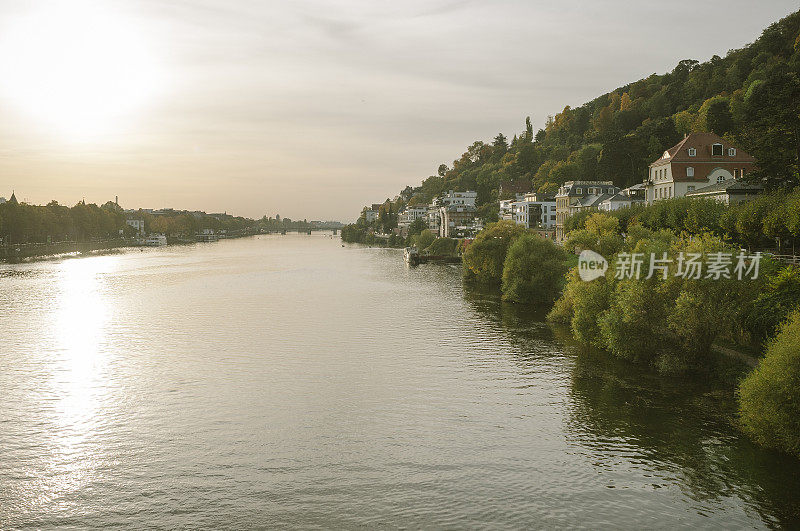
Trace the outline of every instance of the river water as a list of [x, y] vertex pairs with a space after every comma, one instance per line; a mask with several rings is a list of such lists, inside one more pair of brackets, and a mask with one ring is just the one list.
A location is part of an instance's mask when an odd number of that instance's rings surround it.
[[105, 256], [0, 266], [0, 528], [102, 527], [145, 528], [370, 527], [457, 528], [583, 527], [587, 528], [776, 527], [800, 524], [800, 462], [754, 447], [730, 426], [734, 408], [730, 390], [710, 382], [659, 377], [582, 349], [543, 323], [540, 313], [500, 303], [495, 295], [464, 291], [457, 267], [430, 264], [408, 269], [398, 251], [343, 245], [327, 234], [258, 237]]

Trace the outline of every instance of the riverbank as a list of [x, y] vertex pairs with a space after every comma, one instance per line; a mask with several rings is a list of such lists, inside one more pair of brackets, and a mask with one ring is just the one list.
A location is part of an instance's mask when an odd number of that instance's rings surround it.
[[[568, 234], [563, 248], [507, 221], [489, 225], [464, 253], [464, 281], [495, 286], [506, 300], [522, 303], [555, 301], [548, 315], [548, 321], [565, 326], [577, 341], [604, 350], [622, 362], [642, 366], [668, 377], [702, 373], [728, 383], [740, 402], [741, 428], [759, 443], [800, 457], [800, 414], [793, 405], [800, 399], [796, 385], [787, 385], [775, 374], [794, 374], [800, 369], [784, 345], [798, 346], [800, 319], [787, 328], [786, 322], [800, 302], [800, 269], [760, 255], [744, 252], [712, 233], [679, 234], [666, 230], [655, 231], [636, 224], [628, 225], [625, 233], [621, 233], [618, 217], [596, 212]], [[596, 271], [569, 263], [583, 250], [605, 265]], [[688, 274], [680, 258], [697, 257], [697, 273]], [[634, 256], [640, 257], [638, 266], [620, 270]], [[765, 400], [775, 405], [768, 410], [751, 406]], [[778, 371], [763, 371], [764, 364], [785, 367]], [[774, 347], [777, 339], [785, 348]]]
[[[0, 245], [0, 263], [13, 263], [71, 257], [92, 256], [117, 252], [123, 252], [152, 247], [141, 244], [137, 238], [121, 238], [109, 240], [82, 242], [70, 241], [64, 242], [17, 244]], [[190, 245], [197, 243], [212, 243], [194, 239], [176, 238], [168, 238], [166, 246]], [[228, 235], [220, 239], [231, 239], [242, 238], [255, 235], [248, 233]]]

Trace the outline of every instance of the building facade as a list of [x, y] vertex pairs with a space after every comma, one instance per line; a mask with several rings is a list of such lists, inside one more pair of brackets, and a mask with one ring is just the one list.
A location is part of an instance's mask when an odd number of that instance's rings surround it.
[[565, 238], [564, 225], [567, 218], [585, 208], [595, 208], [599, 202], [618, 193], [619, 189], [610, 181], [568, 181], [560, 187], [555, 197], [556, 207], [556, 240], [561, 241]]
[[650, 164], [646, 181], [645, 179], [647, 205], [659, 200], [683, 196], [700, 188], [734, 179], [741, 179], [753, 169], [755, 161], [750, 155], [713, 133], [691, 133], [680, 142], [664, 152], [659, 159]]
[[477, 198], [477, 192], [473, 191], [457, 192], [451, 190], [440, 199], [440, 201], [442, 206], [457, 205], [475, 207]]
[[133, 227], [136, 231], [137, 235], [145, 235], [145, 224], [143, 219], [126, 219], [126, 225]]
[[441, 222], [439, 236], [448, 238], [461, 237], [474, 231], [475, 225], [476, 207], [469, 205], [452, 204], [440, 207], [440, 218]]
[[532, 229], [541, 229], [550, 230], [555, 228], [556, 224], [556, 202], [554, 196], [532, 192], [525, 195], [521, 201], [515, 201], [511, 203], [511, 219], [516, 223]]
[[744, 183], [735, 179], [730, 179], [717, 183], [691, 191], [686, 193], [686, 197], [692, 198], [713, 199], [726, 204], [735, 204], [750, 200], [754, 198], [763, 191], [763, 187], [759, 185]]
[[378, 214], [377, 210], [375, 210], [366, 208], [363, 210], [363, 214], [366, 222], [369, 223], [373, 222], [377, 220]]
[[428, 205], [422, 205], [420, 206], [412, 206], [406, 207], [403, 211], [398, 214], [398, 228], [407, 228], [415, 221], [420, 218], [425, 219], [427, 224], [428, 209]]

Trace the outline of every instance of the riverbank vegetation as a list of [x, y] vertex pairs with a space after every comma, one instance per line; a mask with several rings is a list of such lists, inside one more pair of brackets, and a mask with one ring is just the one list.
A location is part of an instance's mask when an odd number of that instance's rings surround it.
[[45, 205], [32, 205], [11, 200], [0, 205], [0, 235], [4, 243], [17, 244], [69, 241], [83, 242], [134, 236], [137, 231], [125, 222], [128, 218], [144, 220], [146, 232], [162, 233], [169, 237], [190, 237], [203, 229], [224, 230], [228, 232], [236, 232], [256, 225], [254, 220], [222, 214], [215, 215], [198, 212], [167, 211], [157, 214], [142, 210], [127, 213], [115, 203], [109, 201], [101, 206], [80, 202], [70, 208], [53, 201]]
[[393, 233], [386, 235], [377, 234], [365, 226], [357, 224], [351, 224], [342, 228], [341, 240], [346, 243], [356, 243], [378, 247], [401, 248], [414, 246], [422, 253], [432, 256], [445, 257], [458, 257], [462, 251], [459, 239], [439, 237], [428, 229], [424, 229], [424, 223], [412, 223], [408, 236], [404, 238], [400, 234]]
[[787, 452], [800, 458], [800, 313], [794, 312], [782, 325], [779, 332], [769, 344], [764, 357], [759, 366], [742, 381], [738, 392], [741, 426], [754, 440], [765, 446]]
[[[677, 199], [648, 207], [610, 213], [594, 212], [575, 220], [562, 248], [509, 221], [490, 224], [463, 253], [464, 281], [499, 289], [504, 300], [532, 305], [553, 304], [547, 318], [552, 323], [566, 326], [577, 341], [604, 350], [620, 360], [646, 366], [659, 373], [669, 375], [696, 373], [718, 377], [735, 385], [740, 375], [731, 382], [731, 374], [740, 374], [721, 362], [719, 351], [737, 345], [747, 352], [767, 351], [759, 368], [743, 381], [739, 393], [743, 429], [761, 444], [798, 454], [800, 438], [791, 439], [798, 431], [795, 403], [800, 385], [800, 358], [792, 354], [800, 351], [800, 317], [792, 313], [800, 310], [800, 268], [781, 264], [765, 253], [758, 262], [758, 275], [754, 274], [752, 257], [741, 265], [748, 268], [740, 279], [735, 270], [738, 255], [753, 257], [742, 249], [736, 233], [726, 232], [712, 217], [745, 217], [746, 205], [728, 206], [710, 201], [687, 202]], [[655, 274], [649, 275], [652, 258], [700, 255], [706, 258], [717, 253], [731, 257], [730, 275], [686, 275], [685, 265], [675, 260], [653, 264]], [[608, 260], [609, 266], [603, 275], [591, 281], [581, 280], [575, 256], [585, 249], [597, 252]], [[642, 260], [638, 276], [618, 275], [615, 265], [623, 254], [640, 253]], [[767, 196], [759, 201], [774, 208], [781, 196]], [[791, 205], [796, 193], [784, 196], [783, 205]], [[770, 216], [766, 215], [752, 222], [763, 224]], [[774, 405], [782, 399], [787, 402], [781, 407]], [[690, 212], [678, 215], [685, 206]]]
[[[689, 198], [684, 197], [661, 200], [647, 206], [639, 206], [608, 212], [608, 216], [615, 219], [620, 233], [625, 234], [630, 226], [638, 225], [654, 231], [667, 230], [677, 233], [685, 232], [689, 234], [711, 233], [737, 246], [750, 249], [773, 249], [779, 252], [792, 252], [800, 249], [800, 187], [793, 190], [778, 190], [760, 195], [749, 201], [733, 205], [727, 205], [716, 200]], [[594, 211], [587, 210], [567, 218], [564, 232], [573, 233], [586, 228], [587, 221]]]

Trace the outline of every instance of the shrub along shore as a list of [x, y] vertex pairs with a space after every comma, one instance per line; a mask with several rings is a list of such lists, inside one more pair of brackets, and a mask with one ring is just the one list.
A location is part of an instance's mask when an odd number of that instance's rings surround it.
[[[737, 385], [740, 428], [760, 444], [800, 456], [800, 312], [800, 268], [783, 265], [766, 254], [755, 260], [754, 254], [743, 249], [768, 245], [791, 246], [800, 233], [800, 192], [766, 195], [751, 203], [729, 206], [712, 201], [666, 200], [652, 206], [607, 213], [593, 212], [570, 218], [570, 230], [562, 247], [506, 220], [488, 225], [463, 252], [463, 274], [466, 282], [497, 287], [505, 301], [551, 306], [548, 321], [567, 326], [576, 340], [602, 349], [614, 356], [635, 363], [646, 364], [662, 374], [678, 375], [693, 372], [712, 374], [719, 369], [715, 345], [735, 345], [746, 351], [764, 353], [757, 367]], [[603, 276], [587, 282], [580, 278], [576, 255], [586, 249], [606, 257], [609, 265]], [[640, 276], [620, 275], [617, 265], [635, 254], [641, 257]], [[687, 274], [686, 258], [701, 255], [701, 275]], [[721, 258], [728, 263], [724, 274], [714, 274], [706, 258]], [[653, 263], [655, 274], [649, 275], [652, 257], [661, 261]]]

